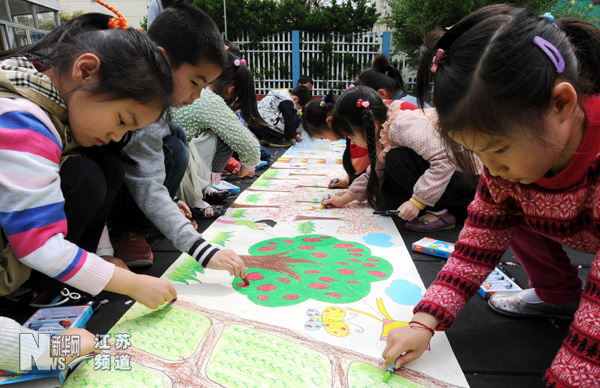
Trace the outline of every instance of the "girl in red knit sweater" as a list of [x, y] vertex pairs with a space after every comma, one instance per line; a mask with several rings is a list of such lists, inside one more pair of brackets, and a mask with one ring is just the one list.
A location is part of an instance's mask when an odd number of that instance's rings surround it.
[[[575, 313], [568, 335], [543, 379], [549, 387], [600, 387], [600, 272], [600, 195], [600, 106], [599, 85], [600, 31], [590, 23], [576, 19], [555, 20], [548, 14], [540, 16], [525, 9], [500, 4], [486, 7], [468, 16], [447, 30], [432, 33], [423, 47], [418, 76], [417, 97], [422, 100], [431, 76], [435, 76], [434, 99], [442, 134], [450, 146], [459, 144], [475, 152], [485, 166], [475, 198], [469, 207], [469, 214], [453, 253], [417, 306], [412, 324], [391, 330], [383, 355], [387, 365], [401, 366], [422, 356], [434, 331], [448, 328], [460, 310], [499, 261], [509, 244], [529, 275], [532, 289], [491, 298], [490, 305], [495, 311], [514, 316], [566, 317]], [[562, 244], [578, 251], [597, 254], [583, 292], [576, 270], [562, 248]], [[469, 165], [469, 161], [456, 154], [459, 163], [463, 168]]]

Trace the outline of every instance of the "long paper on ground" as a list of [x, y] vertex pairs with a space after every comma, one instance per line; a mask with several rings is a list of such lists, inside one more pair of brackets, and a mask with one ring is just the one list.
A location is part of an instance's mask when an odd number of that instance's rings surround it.
[[96, 360], [90, 360], [68, 379], [66, 386], [121, 387], [153, 386], [200, 387], [316, 387], [468, 387], [467, 383], [444, 333], [436, 333], [429, 349], [420, 359], [397, 371], [387, 383], [383, 382], [384, 373], [382, 355], [388, 330], [407, 323], [425, 288], [391, 218], [372, 215], [372, 209], [357, 203], [338, 209], [320, 209], [321, 198], [341, 191], [326, 189], [330, 179], [345, 176], [340, 163], [344, 144], [318, 140], [306, 140], [291, 148], [247, 190], [240, 194], [234, 205], [203, 234], [205, 238], [220, 247], [235, 250], [247, 264], [249, 285], [223, 271], [202, 270], [194, 259], [184, 254], [163, 275], [175, 284], [179, 296], [176, 302], [152, 311], [137, 302], [111, 330], [113, 337], [129, 333], [130, 347], [110, 350], [112, 358], [130, 357], [131, 371], [101, 371]]

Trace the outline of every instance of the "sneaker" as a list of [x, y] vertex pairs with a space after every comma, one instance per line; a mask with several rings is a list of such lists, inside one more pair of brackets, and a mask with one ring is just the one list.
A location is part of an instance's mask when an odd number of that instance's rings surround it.
[[281, 139], [271, 138], [269, 139], [268, 140], [268, 145], [272, 147], [289, 147], [293, 145], [293, 143], [291, 140]]
[[501, 314], [517, 317], [543, 317], [548, 318], [572, 320], [579, 305], [579, 300], [577, 301], [564, 304], [553, 304], [540, 300], [535, 293], [534, 289], [527, 289], [519, 292], [498, 292], [492, 295], [488, 301], [488, 304], [491, 309]]
[[231, 194], [229, 190], [225, 189], [211, 189], [210, 187], [203, 193], [204, 197], [203, 199], [207, 202], [211, 204], [216, 204], [224, 202], [230, 195]]
[[153, 254], [150, 247], [145, 238], [144, 234], [129, 231], [121, 234], [120, 239], [120, 245], [117, 250], [116, 257], [120, 258], [130, 268], [136, 268], [150, 266], [153, 262]]
[[222, 215], [226, 212], [227, 208], [226, 206], [216, 205], [211, 205], [204, 208], [198, 208], [198, 207], [190, 209], [192, 213], [192, 217], [194, 220], [211, 219], [216, 218]]
[[437, 231], [453, 229], [455, 227], [456, 221], [455, 217], [449, 212], [447, 212], [437, 217], [439, 218], [432, 222], [430, 222], [424, 219], [424, 215], [406, 223], [404, 227], [408, 230], [419, 232], [433, 232]]

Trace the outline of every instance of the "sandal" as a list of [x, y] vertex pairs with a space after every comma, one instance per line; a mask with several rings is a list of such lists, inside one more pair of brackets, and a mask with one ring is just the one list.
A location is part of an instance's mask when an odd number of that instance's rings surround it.
[[204, 208], [192, 208], [191, 210], [193, 219], [209, 219], [216, 218], [222, 215], [227, 211], [227, 207], [220, 205], [211, 205]]
[[420, 217], [406, 223], [404, 227], [408, 230], [419, 232], [430, 232], [453, 229], [455, 227], [456, 219], [449, 211], [437, 217], [438, 219], [432, 222], [430, 222]]

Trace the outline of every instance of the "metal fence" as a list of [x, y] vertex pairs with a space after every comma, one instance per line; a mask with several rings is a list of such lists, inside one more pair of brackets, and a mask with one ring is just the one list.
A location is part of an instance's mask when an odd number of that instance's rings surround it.
[[[381, 33], [373, 32], [347, 35], [331, 34], [317, 34], [300, 31], [291, 31], [270, 36], [259, 42], [253, 42], [245, 38], [236, 39], [232, 41], [238, 45], [247, 64], [254, 74], [257, 94], [267, 94], [269, 90], [296, 86], [295, 80], [301, 75], [307, 75], [314, 79], [313, 95], [324, 94], [331, 90], [341, 91], [354, 81], [360, 72], [369, 67], [372, 59], [377, 54], [384, 53], [390, 55], [390, 32]], [[406, 88], [411, 89], [415, 82], [415, 72], [406, 67], [404, 54], [396, 54], [391, 57], [391, 61], [401, 70]]]

